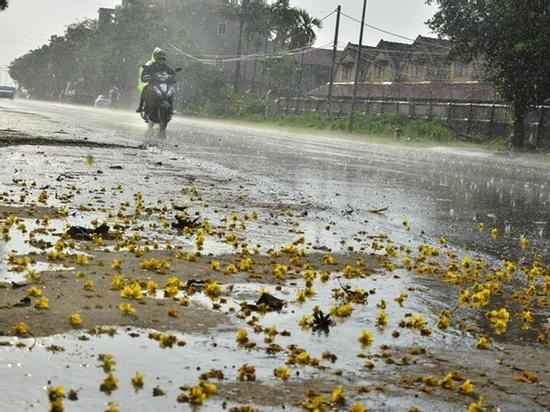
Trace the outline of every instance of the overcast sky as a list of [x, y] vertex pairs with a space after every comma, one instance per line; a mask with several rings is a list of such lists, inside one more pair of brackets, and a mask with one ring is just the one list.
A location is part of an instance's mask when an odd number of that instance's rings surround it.
[[[51, 34], [63, 34], [66, 26], [86, 18], [95, 18], [99, 7], [113, 7], [121, 3], [121, 0], [11, 0], [8, 10], [0, 13], [0, 83], [5, 82], [5, 75], [2, 71], [2, 66], [6, 66], [15, 58], [24, 54], [31, 49], [38, 47], [47, 42]], [[424, 0], [369, 0], [367, 7], [367, 23], [405, 37], [414, 38], [417, 34], [430, 35], [429, 29], [423, 24], [435, 11], [434, 6], [427, 6]], [[363, 0], [290, 0], [291, 5], [305, 9], [314, 17], [323, 18], [340, 4], [345, 13], [360, 20]], [[343, 47], [349, 41], [357, 43], [359, 34], [359, 24], [343, 17], [340, 35], [340, 42]], [[324, 21], [323, 29], [318, 33], [317, 47], [330, 47], [334, 37], [335, 15]], [[365, 33], [365, 44], [374, 45], [382, 38], [392, 41], [407, 41], [401, 38], [382, 33], [368, 28]]]

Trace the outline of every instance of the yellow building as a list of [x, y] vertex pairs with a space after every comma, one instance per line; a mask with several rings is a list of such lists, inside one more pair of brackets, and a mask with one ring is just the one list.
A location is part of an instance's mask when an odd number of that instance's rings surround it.
[[[360, 81], [370, 83], [405, 82], [409, 83], [422, 82], [443, 82], [460, 83], [483, 80], [484, 66], [480, 59], [467, 63], [455, 60], [450, 57], [451, 44], [448, 40], [418, 36], [412, 44], [381, 40], [376, 47], [363, 46], [360, 67]], [[340, 61], [337, 67], [335, 78], [337, 82], [353, 82], [355, 78], [357, 45], [349, 43], [344, 50]]]

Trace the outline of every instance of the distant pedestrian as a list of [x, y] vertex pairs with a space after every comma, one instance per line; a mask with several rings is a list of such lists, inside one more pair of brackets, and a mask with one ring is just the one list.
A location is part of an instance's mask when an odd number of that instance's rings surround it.
[[118, 106], [121, 94], [119, 88], [115, 86], [110, 90], [109, 95], [111, 106]]

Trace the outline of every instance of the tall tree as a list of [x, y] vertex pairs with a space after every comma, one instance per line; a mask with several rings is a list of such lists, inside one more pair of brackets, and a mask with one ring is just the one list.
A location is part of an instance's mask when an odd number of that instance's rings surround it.
[[295, 26], [291, 34], [290, 43], [290, 48], [296, 48], [312, 46], [316, 39], [315, 29], [318, 29], [322, 27], [322, 23], [319, 19], [311, 17], [305, 9], [297, 9], [295, 16], [296, 17]]
[[[237, 51], [237, 56], [241, 58], [243, 46], [243, 41], [249, 42], [253, 39], [263, 36], [267, 37], [269, 35], [268, 24], [268, 9], [263, 1], [253, 0], [243, 0], [238, 3], [228, 3], [224, 12], [231, 18], [238, 22], [239, 29]], [[234, 79], [234, 89], [238, 90], [241, 74], [241, 64], [239, 60], [236, 63], [236, 67]]]
[[0, 11], [5, 10], [8, 6], [8, 0], [0, 0]]
[[439, 9], [428, 23], [433, 30], [442, 35], [449, 37], [453, 44], [453, 55], [469, 61], [478, 56], [482, 56], [487, 62], [487, 79], [495, 84], [502, 98], [511, 105], [514, 123], [511, 141], [513, 148], [523, 148], [525, 137], [524, 122], [529, 109], [542, 102], [550, 96], [550, 0], [427, 0], [427, 4], [436, 3]]
[[297, 8], [290, 7], [289, 0], [276, 0], [270, 7], [270, 14], [271, 16], [270, 23], [273, 41], [276, 47], [282, 49], [304, 47], [312, 45], [316, 39], [315, 29], [321, 28], [321, 21], [310, 16], [306, 10]]
[[284, 49], [288, 43], [291, 36], [294, 31], [298, 21], [298, 10], [290, 7], [289, 0], [276, 0], [270, 7], [270, 25], [272, 32], [273, 42], [277, 48]]

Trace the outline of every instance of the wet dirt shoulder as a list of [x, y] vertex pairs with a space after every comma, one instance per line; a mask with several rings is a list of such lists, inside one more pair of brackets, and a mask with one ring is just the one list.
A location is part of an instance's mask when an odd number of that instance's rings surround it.
[[[234, 284], [249, 282], [282, 286], [288, 283], [298, 282], [302, 277], [300, 270], [306, 265], [334, 270], [334, 266], [323, 264], [323, 255], [319, 253], [311, 254], [298, 260], [288, 257], [288, 272], [282, 280], [273, 275], [273, 271], [284, 259], [258, 255], [248, 257], [254, 266], [254, 270], [229, 272], [227, 268], [237, 267], [243, 258], [236, 259], [235, 255], [209, 256], [195, 256], [192, 261], [185, 259], [181, 253], [165, 250], [156, 250], [139, 257], [127, 252], [92, 251], [87, 264], [78, 261], [83, 255], [75, 254], [65, 257], [61, 263], [69, 269], [42, 272], [36, 282], [0, 283], [0, 334], [5, 335], [15, 335], [11, 326], [24, 321], [34, 336], [46, 336], [66, 332], [72, 329], [69, 319], [72, 313], [79, 313], [82, 319], [81, 328], [93, 328], [97, 326], [129, 326], [194, 333], [206, 333], [212, 329], [236, 329], [234, 314], [220, 312], [219, 307], [231, 293]], [[219, 284], [221, 293], [210, 300], [207, 305], [190, 302], [189, 297], [195, 292], [200, 292], [202, 287], [210, 282]], [[124, 285], [133, 285], [136, 281], [144, 292], [140, 299], [122, 297]], [[334, 255], [342, 267], [365, 258], [362, 254]], [[178, 295], [165, 297], [165, 289], [175, 282], [180, 282]], [[144, 261], [165, 265], [166, 269], [143, 269]], [[30, 254], [33, 261], [50, 262], [46, 254]], [[126, 313], [118, 306], [128, 304], [135, 308], [136, 314]], [[37, 302], [45, 296], [48, 300], [47, 308], [37, 308]], [[151, 297], [146, 290], [151, 281], [156, 290]], [[377, 264], [375, 259], [370, 259], [370, 270], [374, 271]], [[259, 295], [249, 294], [249, 302], [254, 303]], [[40, 296], [32, 296], [31, 289], [38, 289]], [[112, 268], [113, 262], [117, 262], [117, 270]], [[213, 270], [213, 261], [219, 268]]]

